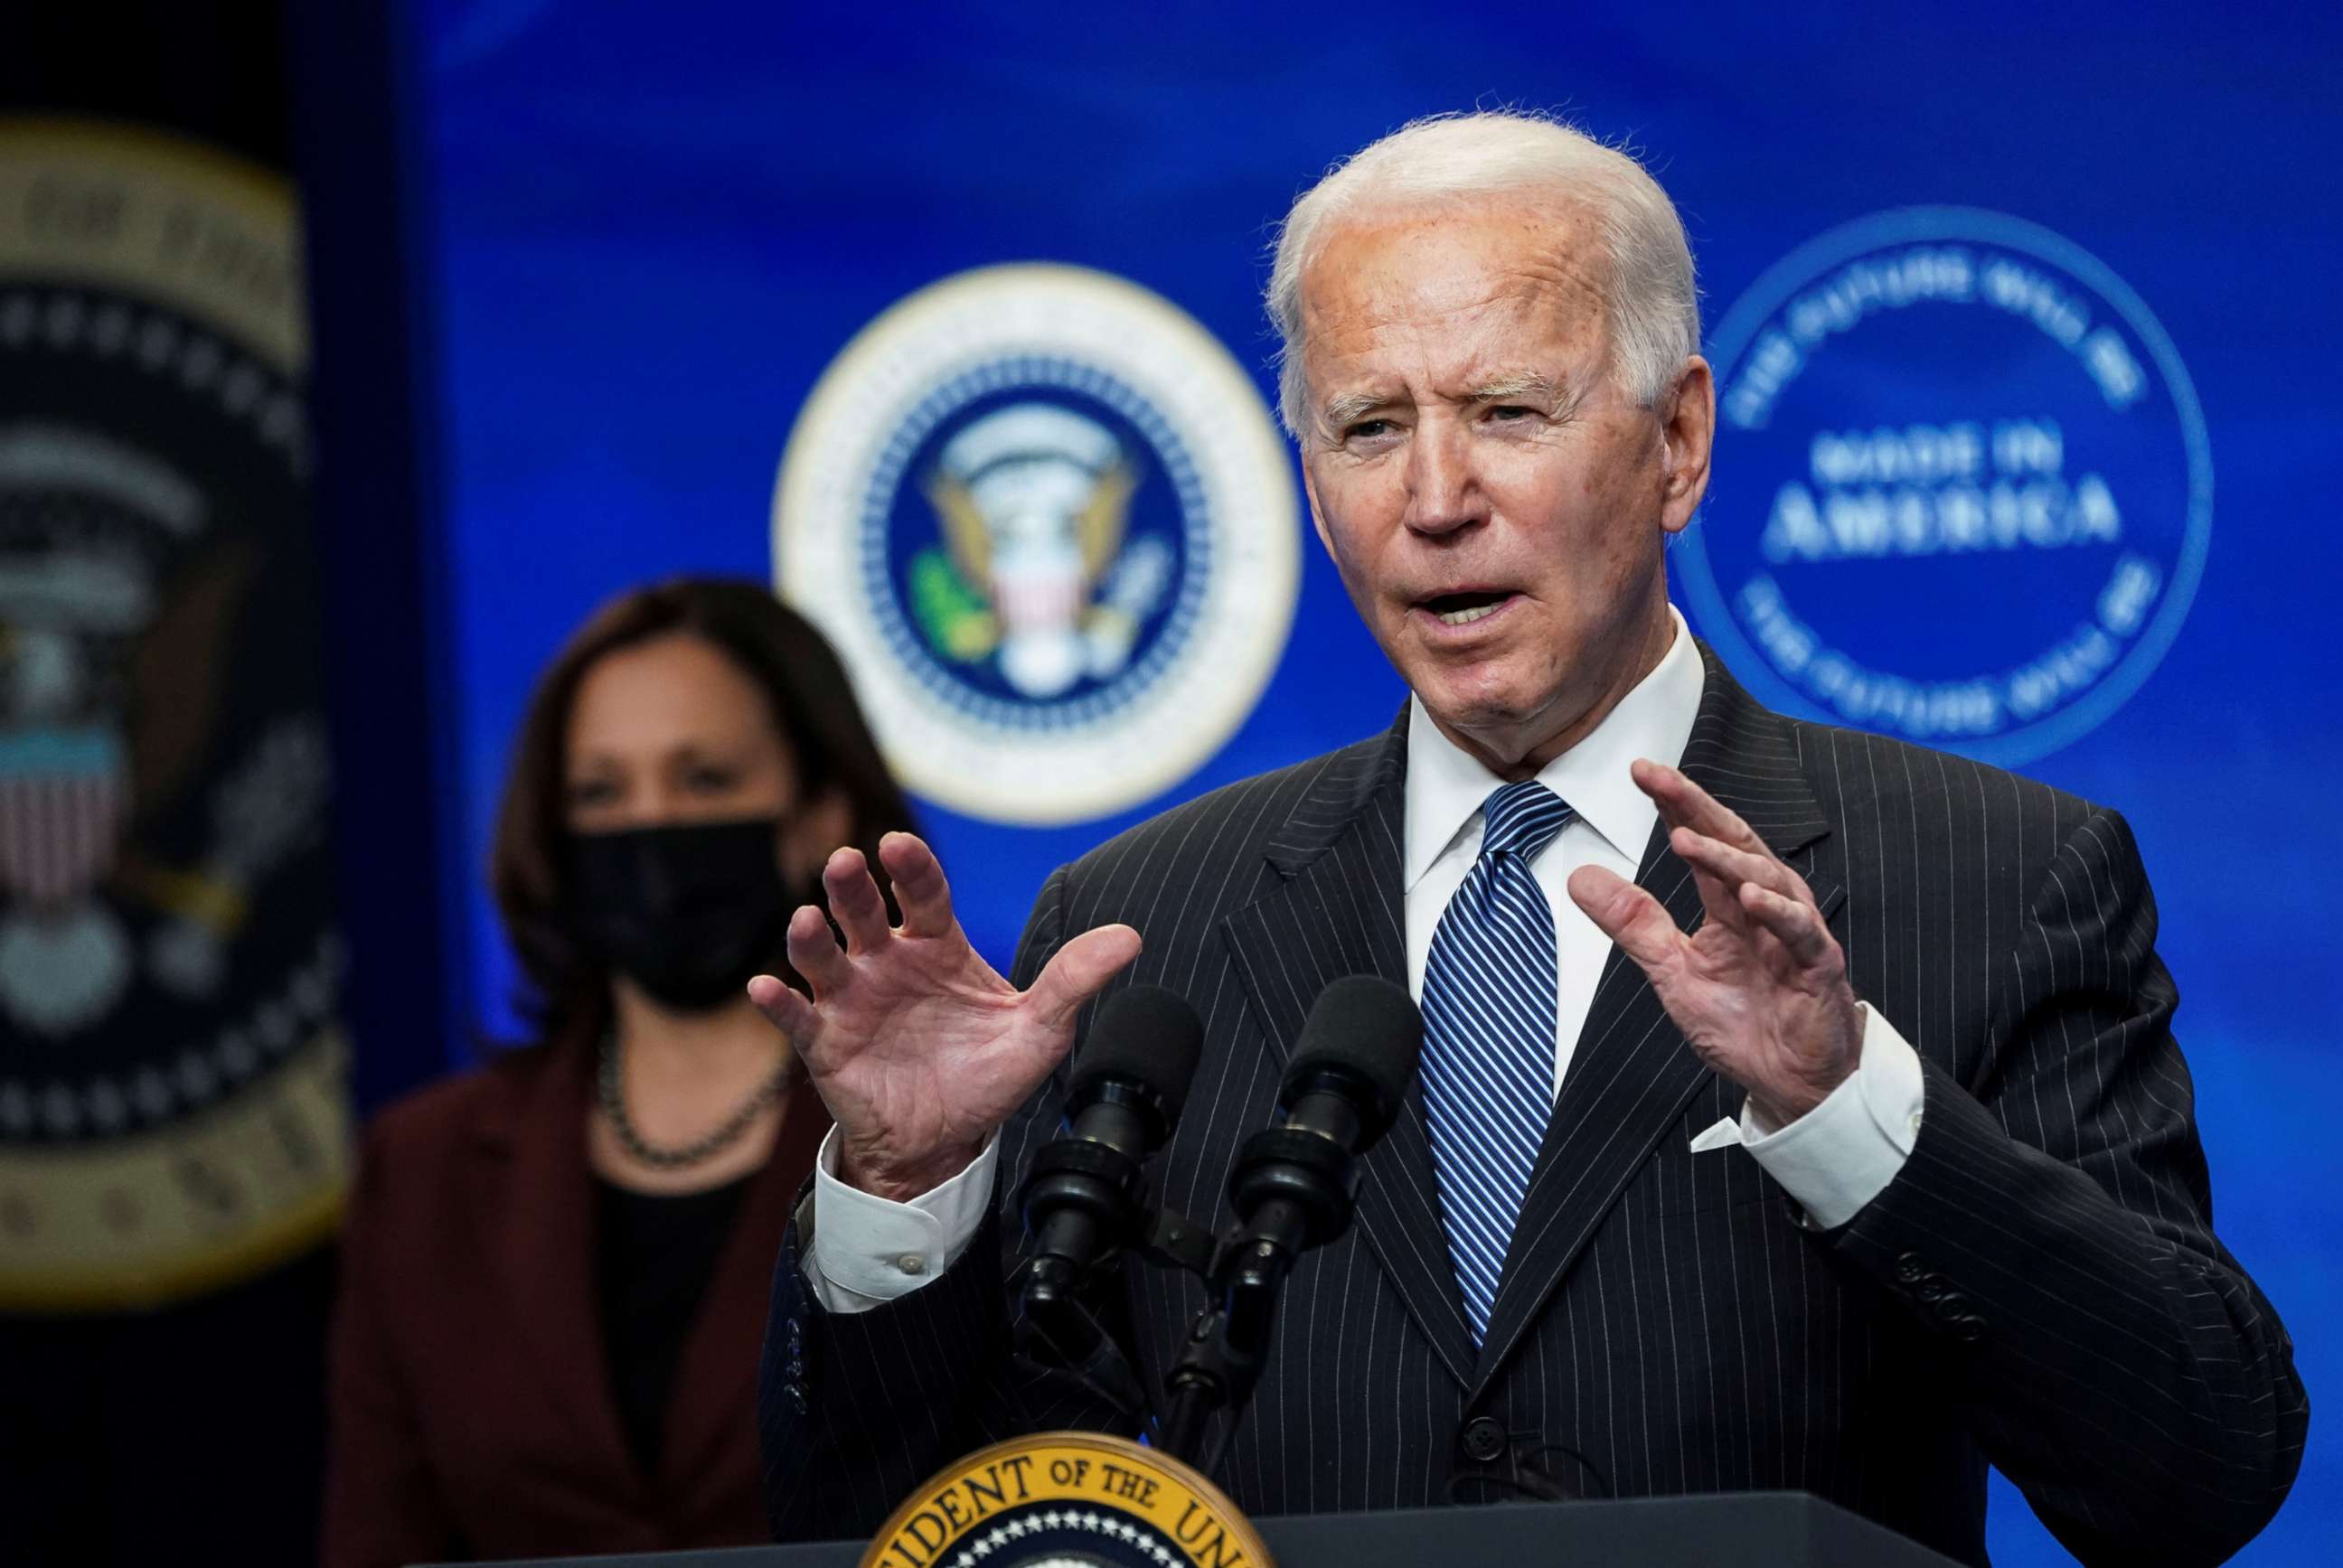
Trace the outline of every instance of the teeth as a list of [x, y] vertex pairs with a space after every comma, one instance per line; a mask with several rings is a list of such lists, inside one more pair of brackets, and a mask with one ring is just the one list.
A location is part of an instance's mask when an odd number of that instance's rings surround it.
[[1501, 608], [1502, 600], [1483, 606], [1448, 612], [1436, 612], [1440, 620], [1451, 626], [1467, 625], [1484, 618]]

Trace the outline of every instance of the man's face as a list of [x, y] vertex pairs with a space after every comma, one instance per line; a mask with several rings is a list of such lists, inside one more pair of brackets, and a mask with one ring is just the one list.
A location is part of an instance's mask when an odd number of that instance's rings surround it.
[[1607, 263], [1592, 215], [1579, 210], [1493, 202], [1345, 223], [1302, 276], [1304, 476], [1318, 530], [1367, 626], [1442, 729], [1501, 772], [1530, 770], [1581, 737], [1660, 657], [1671, 634], [1664, 599], [1664, 536], [1689, 523], [1704, 487], [1714, 404], [1706, 367], [1695, 359], [1657, 410], [1640, 407], [1614, 384], [1605, 303]]

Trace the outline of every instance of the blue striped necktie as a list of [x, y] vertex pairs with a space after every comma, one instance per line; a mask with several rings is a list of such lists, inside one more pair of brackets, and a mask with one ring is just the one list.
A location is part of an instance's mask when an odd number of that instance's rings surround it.
[[1475, 1344], [1484, 1339], [1511, 1240], [1552, 1110], [1557, 1047], [1556, 940], [1552, 907], [1530, 869], [1535, 857], [1574, 817], [1574, 809], [1541, 783], [1532, 780], [1502, 786], [1486, 798], [1480, 856], [1443, 912], [1431, 943], [1421, 999], [1425, 1029], [1420, 1068], [1444, 1226]]

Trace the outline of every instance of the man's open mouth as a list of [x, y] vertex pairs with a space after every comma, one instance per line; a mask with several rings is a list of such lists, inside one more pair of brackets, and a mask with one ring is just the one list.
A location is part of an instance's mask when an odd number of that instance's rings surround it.
[[1438, 595], [1418, 601], [1418, 607], [1433, 615], [1445, 624], [1452, 626], [1468, 625], [1495, 612], [1514, 596], [1509, 590], [1489, 589], [1461, 591]]

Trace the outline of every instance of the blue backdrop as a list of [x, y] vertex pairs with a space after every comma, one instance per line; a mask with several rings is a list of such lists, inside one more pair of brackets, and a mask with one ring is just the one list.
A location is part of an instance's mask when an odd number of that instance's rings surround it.
[[[444, 876], [476, 889], [508, 741], [534, 671], [588, 608], [623, 585], [687, 568], [769, 577], [776, 465], [810, 388], [856, 333], [906, 295], [963, 269], [1005, 262], [1072, 262], [1141, 284], [1200, 321], [1272, 391], [1259, 293], [1271, 224], [1328, 161], [1418, 114], [1501, 102], [1557, 108], [1644, 153], [1690, 223], [1728, 413], [1702, 541], [1678, 554], [1679, 603], [1767, 699], [1972, 749], [2127, 812], [2157, 881], [2226, 1237], [2291, 1321], [2316, 1402], [2343, 1366], [2326, 1319], [2339, 1263], [2331, 922], [2315, 875], [2338, 864], [2338, 700], [2330, 612], [2343, 546], [2323, 515], [2337, 493], [2333, 158], [2343, 139], [2343, 24], [2334, 7], [2047, 7], [1999, 1], [1866, 19], [1715, 5], [1592, 16], [1493, 8], [1030, 7], [776, 7], [746, 0], [436, 0], [420, 13], [417, 56], [449, 520], [437, 548], [455, 685]], [[1173, 789], [1107, 818], [1027, 828], [925, 809], [980, 944], [1002, 960], [1047, 869], [1171, 800], [1377, 729], [1401, 691], [1308, 540], [1290, 640], [1259, 702], [1224, 746]], [[2318, 1421], [2294, 1501], [2246, 1561], [2314, 1563], [2343, 1532], [2343, 1448]], [[468, 903], [458, 1003], [490, 1033], [509, 1032], [510, 968], [478, 890]], [[1999, 1562], [2065, 1560], [2005, 1487], [1992, 1525]]]

